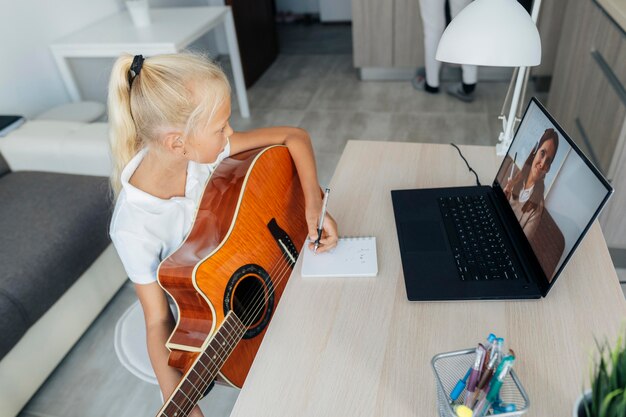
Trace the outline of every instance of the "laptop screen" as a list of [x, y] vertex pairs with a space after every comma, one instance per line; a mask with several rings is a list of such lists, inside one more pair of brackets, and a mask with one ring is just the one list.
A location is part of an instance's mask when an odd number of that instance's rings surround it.
[[499, 186], [503, 191], [550, 285], [560, 271], [612, 192], [610, 185], [539, 103], [533, 98], [530, 102], [512, 143], [496, 177], [494, 186]]

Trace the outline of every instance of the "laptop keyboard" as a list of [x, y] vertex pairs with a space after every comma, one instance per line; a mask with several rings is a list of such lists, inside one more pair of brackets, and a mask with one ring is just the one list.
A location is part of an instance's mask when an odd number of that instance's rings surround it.
[[519, 278], [509, 254], [500, 231], [496, 224], [493, 208], [488, 204], [486, 196], [464, 196], [460, 197], [444, 197], [438, 199], [446, 230], [453, 252], [457, 267], [461, 280], [468, 281], [515, 280]]

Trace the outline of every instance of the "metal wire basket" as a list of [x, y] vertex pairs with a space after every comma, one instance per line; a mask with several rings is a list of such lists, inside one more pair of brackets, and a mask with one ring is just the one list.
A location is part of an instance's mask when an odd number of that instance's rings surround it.
[[[454, 406], [460, 404], [464, 403], [466, 390], [456, 401], [452, 402], [449, 395], [454, 388], [458, 381], [464, 377], [468, 369], [473, 365], [475, 357], [475, 349], [468, 349], [458, 351], [443, 353], [434, 356], [431, 362], [437, 384], [438, 406], [440, 417], [455, 417]], [[503, 402], [515, 404], [516, 411], [496, 414], [500, 417], [510, 417], [523, 415], [528, 409], [530, 403], [527, 395], [521, 383], [512, 369], [504, 380], [500, 392], [500, 396]], [[493, 415], [491, 411], [486, 415]]]

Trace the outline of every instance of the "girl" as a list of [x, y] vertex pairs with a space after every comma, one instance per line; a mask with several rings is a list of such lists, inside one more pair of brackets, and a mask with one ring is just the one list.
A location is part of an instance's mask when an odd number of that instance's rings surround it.
[[529, 240], [533, 237], [541, 218], [544, 207], [544, 195], [545, 189], [544, 180], [545, 176], [550, 169], [558, 149], [558, 135], [554, 129], [547, 128], [538, 143], [533, 149], [526, 160], [523, 167], [507, 183], [503, 191], [509, 201], [518, 220]]
[[[181, 378], [180, 372], [168, 366], [168, 351], [165, 344], [175, 325], [164, 291], [157, 282], [156, 271], [160, 261], [177, 249], [191, 228], [196, 207], [203, 192], [206, 181], [221, 160], [229, 156], [251, 149], [277, 144], [286, 144], [295, 163], [305, 196], [307, 222], [311, 241], [317, 238], [317, 226], [322, 204], [311, 142], [307, 133], [301, 129], [289, 127], [275, 127], [235, 133], [229, 124], [231, 111], [230, 86], [223, 72], [206, 58], [195, 54], [185, 53], [149, 57], [123, 55], [114, 64], [109, 85], [108, 107], [113, 161], [114, 166], [111, 181], [117, 199], [110, 229], [110, 235], [129, 277], [133, 282], [144, 312], [149, 356], [164, 398], [168, 398]], [[333, 248], [337, 242], [337, 228], [333, 217], [326, 215], [319, 252]], [[190, 416], [203, 416], [197, 406]]]

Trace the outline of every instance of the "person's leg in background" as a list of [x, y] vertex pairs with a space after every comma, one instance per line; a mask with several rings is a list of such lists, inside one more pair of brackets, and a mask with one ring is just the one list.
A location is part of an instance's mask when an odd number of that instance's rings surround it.
[[[463, 101], [470, 102], [474, 100], [474, 92], [477, 81], [477, 74], [478, 70], [477, 66], [471, 65], [462, 65], [462, 82], [453, 84], [449, 86], [447, 92], [451, 95], [458, 98]], [[464, 8], [471, 3], [472, 0], [449, 0], [450, 12], [452, 19]]]
[[433, 94], [439, 92], [439, 76], [441, 67], [441, 63], [435, 59], [436, 51], [441, 37], [445, 28], [445, 0], [419, 0], [424, 36], [425, 64], [425, 75], [419, 74], [411, 81], [415, 89], [426, 91]]

